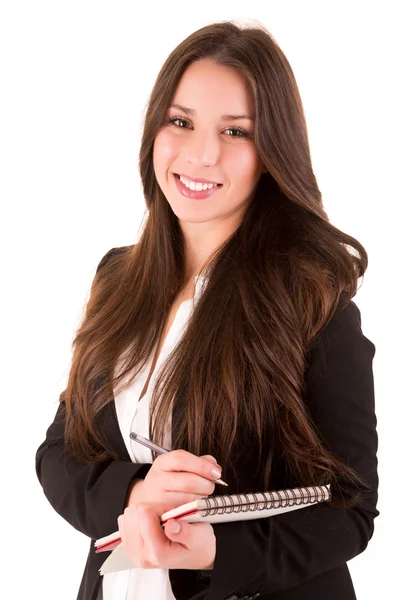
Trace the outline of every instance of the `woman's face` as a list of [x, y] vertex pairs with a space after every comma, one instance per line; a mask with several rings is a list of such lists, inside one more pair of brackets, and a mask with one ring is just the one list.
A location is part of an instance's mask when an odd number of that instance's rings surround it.
[[[216, 64], [208, 59], [202, 59], [190, 65], [183, 75], [170, 104], [174, 104], [191, 109], [190, 115], [182, 108], [169, 107], [165, 116], [165, 122], [158, 132], [154, 143], [153, 162], [157, 181], [173, 211], [185, 230], [185, 223], [207, 223], [231, 229], [239, 224], [249, 203], [263, 169], [253, 141], [254, 121], [244, 117], [254, 117], [254, 109], [250, 92], [243, 78], [235, 69]], [[193, 179], [202, 178], [222, 185], [209, 197], [201, 200], [189, 198], [180, 192], [175, 174], [185, 175]], [[223, 115], [241, 115], [241, 119], [224, 118]], [[175, 119], [171, 124], [165, 124], [169, 119]], [[236, 131], [239, 126], [246, 132]]]

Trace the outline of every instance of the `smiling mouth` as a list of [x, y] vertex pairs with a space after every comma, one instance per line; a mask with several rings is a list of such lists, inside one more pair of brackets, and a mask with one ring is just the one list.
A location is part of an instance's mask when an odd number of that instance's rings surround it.
[[173, 174], [175, 179], [177, 188], [181, 195], [188, 199], [199, 201], [206, 200], [218, 192], [222, 184], [213, 185], [204, 189], [198, 190], [189, 188], [182, 182], [177, 174]]

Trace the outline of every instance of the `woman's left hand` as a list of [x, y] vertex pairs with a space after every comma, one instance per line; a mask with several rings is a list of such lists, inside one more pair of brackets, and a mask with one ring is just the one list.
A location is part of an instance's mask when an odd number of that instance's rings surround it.
[[[125, 552], [137, 567], [144, 568], [183, 569], [209, 570], [213, 568], [216, 554], [216, 539], [212, 525], [208, 523], [190, 523], [180, 520], [168, 520], [164, 527], [161, 525], [160, 518], [150, 505], [141, 504], [125, 508], [124, 514], [118, 517], [118, 523], [120, 535]], [[180, 524], [180, 531], [175, 534], [170, 530], [174, 524]]]

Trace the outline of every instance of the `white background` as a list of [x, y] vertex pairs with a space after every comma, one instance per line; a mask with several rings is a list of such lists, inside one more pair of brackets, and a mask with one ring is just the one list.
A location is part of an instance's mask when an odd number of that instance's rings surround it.
[[375, 599], [385, 589], [390, 599], [398, 594], [398, 465], [399, 373], [398, 278], [399, 127], [398, 32], [394, 2], [248, 1], [150, 3], [58, 0], [26, 2], [11, 0], [0, 3], [0, 168], [2, 271], [2, 417], [1, 421], [2, 489], [2, 549], [7, 555], [1, 586], [11, 585], [6, 598], [75, 599], [91, 541], [61, 518], [49, 504], [35, 475], [34, 454], [55, 414], [59, 395], [65, 387], [71, 358], [71, 345], [99, 259], [112, 247], [135, 243], [145, 210], [137, 163], [144, 107], [160, 67], [174, 47], [195, 29], [217, 20], [257, 20], [269, 29], [292, 64], [305, 108], [314, 170], [323, 196], [324, 205], [333, 224], [360, 240], [369, 254], [369, 266], [355, 301], [361, 311], [364, 334], [376, 344], [374, 364], [376, 409], [378, 419], [380, 495], [374, 536], [365, 552], [348, 563], [359, 600]]

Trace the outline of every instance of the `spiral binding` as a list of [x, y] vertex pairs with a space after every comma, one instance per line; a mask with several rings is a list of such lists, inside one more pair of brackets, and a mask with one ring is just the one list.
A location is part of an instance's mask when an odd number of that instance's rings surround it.
[[267, 492], [262, 492], [258, 493], [225, 495], [205, 498], [203, 500], [206, 506], [202, 511], [204, 511], [204, 516], [228, 513], [235, 513], [252, 511], [298, 505], [301, 505], [330, 500], [331, 498], [330, 484], [322, 486], [315, 486], [289, 489]]

